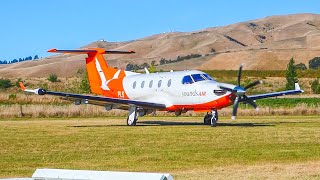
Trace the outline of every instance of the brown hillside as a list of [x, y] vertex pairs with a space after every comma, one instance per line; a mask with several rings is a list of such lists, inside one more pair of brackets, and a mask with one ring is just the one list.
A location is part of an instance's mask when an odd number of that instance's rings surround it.
[[[242, 62], [245, 66], [245, 69], [260, 70], [270, 70], [285, 69], [290, 58], [294, 57], [297, 63], [301, 62], [307, 65], [309, 60], [316, 56], [320, 56], [320, 15], [316, 14], [294, 14], [296, 15], [276, 16], [268, 17], [261, 19], [244, 22], [221, 27], [209, 28], [203, 30], [191, 32], [174, 32], [159, 34], [131, 41], [123, 42], [114, 42], [96, 41], [81, 48], [94, 47], [99, 47], [108, 49], [123, 50], [134, 50], [137, 54], [129, 55], [110, 55], [105, 58], [109, 59], [108, 63], [119, 68], [125, 68], [127, 63], [141, 64], [145, 62], [150, 63], [154, 60], [158, 63], [161, 58], [172, 59], [176, 59], [176, 57], [191, 54], [201, 54], [206, 56], [201, 58], [186, 60], [181, 62], [159, 66], [156, 68], [165, 70], [176, 69], [217, 69], [237, 69]], [[85, 67], [84, 55], [56, 55], [36, 61], [30, 61], [8, 65], [0, 65], [0, 77], [28, 77], [32, 76], [41, 77], [54, 73], [61, 77], [69, 77], [74, 75], [78, 69]], [[210, 53], [213, 48], [215, 53]]]

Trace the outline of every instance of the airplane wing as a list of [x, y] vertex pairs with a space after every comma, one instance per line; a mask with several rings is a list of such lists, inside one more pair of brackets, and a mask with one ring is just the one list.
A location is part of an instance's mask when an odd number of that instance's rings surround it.
[[[100, 96], [87, 95], [68, 93], [51, 91], [47, 91], [44, 89], [38, 88], [40, 89], [26, 89], [24, 85], [20, 82], [19, 84], [21, 89], [26, 92], [35, 93], [33, 94], [41, 95], [45, 95], [45, 94], [63, 97], [65, 100], [74, 101], [75, 103], [82, 104], [91, 104], [104, 106], [107, 105], [118, 104], [127, 106], [134, 105], [140, 107], [150, 108], [157, 109], [162, 109], [166, 108], [165, 104], [154, 103], [141, 101], [124, 99], [117, 98], [113, 98]], [[118, 108], [121, 109], [126, 109], [124, 108]]]
[[285, 95], [289, 95], [296, 94], [304, 92], [304, 91], [300, 89], [300, 87], [298, 83], [295, 83], [295, 90], [289, 90], [285, 91], [277, 92], [262, 94], [247, 96], [247, 98], [245, 99], [241, 99], [240, 102], [245, 101], [249, 99], [250, 100], [256, 100], [266, 98], [281, 96]]

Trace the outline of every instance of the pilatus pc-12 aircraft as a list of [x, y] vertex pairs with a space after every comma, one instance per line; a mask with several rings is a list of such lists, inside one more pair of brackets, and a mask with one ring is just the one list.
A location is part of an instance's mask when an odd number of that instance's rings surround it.
[[91, 104], [104, 106], [106, 110], [119, 109], [128, 110], [127, 125], [132, 126], [136, 125], [139, 116], [143, 116], [157, 111], [163, 111], [174, 112], [177, 116], [190, 110], [198, 112], [207, 112], [204, 118], [204, 123], [212, 126], [216, 126], [218, 119], [218, 114], [217, 110], [233, 105], [232, 119], [236, 118], [239, 103], [246, 103], [258, 110], [255, 100], [266, 98], [299, 93], [303, 92], [296, 82], [294, 90], [284, 91], [253, 95], [246, 95], [246, 90], [255, 86], [261, 83], [261, 81], [256, 81], [244, 87], [241, 86], [241, 78], [242, 66], [239, 68], [237, 81], [237, 85], [222, 83], [216, 81], [207, 74], [201, 71], [195, 70], [149, 73], [147, 69], [145, 74], [143, 74], [117, 69], [109, 66], [105, 60], [103, 54], [127, 54], [136, 53], [133, 51], [115, 51], [98, 48], [81, 50], [62, 50], [52, 49], [47, 51], [54, 53], [66, 53], [87, 54], [86, 65], [91, 91], [94, 95], [85, 95], [61, 92], [49, 91], [41, 88], [32, 90], [26, 89], [21, 82], [20, 85], [22, 90], [40, 95], [49, 95], [60, 96], [67, 100], [72, 101], [77, 105], [82, 104]]

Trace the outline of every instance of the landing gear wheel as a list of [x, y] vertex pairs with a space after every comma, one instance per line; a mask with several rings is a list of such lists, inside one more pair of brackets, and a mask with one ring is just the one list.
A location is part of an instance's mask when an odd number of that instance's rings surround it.
[[129, 114], [127, 118], [127, 125], [130, 126], [135, 126], [138, 119], [139, 113], [137, 111], [137, 107], [135, 106], [130, 106], [129, 109]]
[[129, 119], [129, 116], [127, 119], [127, 125], [130, 126], [135, 126], [138, 119], [135, 118], [133, 121]]
[[212, 116], [210, 120], [210, 123], [211, 127], [216, 127], [217, 126], [218, 118], [218, 112], [216, 110], [212, 110]]
[[211, 123], [212, 114], [210, 113], [209, 115], [209, 113], [205, 115], [204, 120], [204, 125], [210, 125]]

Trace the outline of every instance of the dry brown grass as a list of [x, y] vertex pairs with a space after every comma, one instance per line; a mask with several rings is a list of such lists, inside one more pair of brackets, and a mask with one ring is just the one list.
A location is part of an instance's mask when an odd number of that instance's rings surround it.
[[0, 117], [4, 118], [15, 117], [31, 117], [35, 118], [44, 117], [92, 117], [115, 116], [122, 116], [126, 114], [125, 111], [118, 110], [108, 111], [104, 110], [104, 108], [99, 106], [89, 105], [78, 106], [71, 104], [66, 105], [36, 104], [28, 104], [24, 105], [15, 104], [9, 105], [0, 106]]
[[191, 180], [200, 179], [198, 180], [212, 179], [214, 176], [214, 179], [274, 179], [278, 180], [297, 179], [320, 179], [320, 161], [300, 163], [291, 163], [287, 164], [283, 163], [268, 163], [256, 165], [251, 165], [245, 166], [237, 165], [217, 167], [212, 167], [212, 169], [208, 170], [199, 169], [191, 170], [183, 172], [179, 177], [179, 179]]
[[43, 104], [63, 104], [67, 102], [65, 101], [63, 101], [60, 97], [52, 96], [42, 96], [30, 94], [24, 94], [18, 93], [20, 94], [15, 94], [15, 98], [10, 97], [10, 94], [6, 93], [0, 93], [0, 102], [3, 104]]

